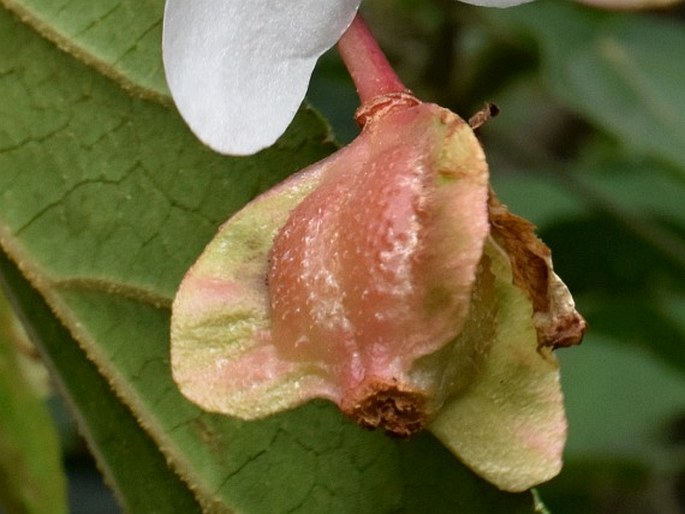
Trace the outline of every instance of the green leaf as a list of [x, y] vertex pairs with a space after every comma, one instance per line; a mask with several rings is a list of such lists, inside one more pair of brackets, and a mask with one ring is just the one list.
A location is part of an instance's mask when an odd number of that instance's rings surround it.
[[[200, 508], [190, 490], [167, 465], [164, 457], [128, 409], [109, 387], [105, 378], [101, 376], [63, 326], [59, 323], [38, 293], [34, 291], [4, 254], [0, 254], [0, 280], [11, 292], [11, 298], [31, 331], [31, 337], [41, 350], [52, 370], [57, 373], [59, 386], [75, 414], [79, 427], [125, 512], [188, 513], [200, 512]], [[66, 512], [66, 505], [59, 511], [59, 498], [64, 504], [64, 490], [61, 498], [46, 494], [40, 509], [25, 512]], [[30, 463], [35, 466], [42, 464], [41, 458], [51, 446], [57, 447], [56, 438], [51, 445], [34, 445], [35, 455]], [[64, 486], [59, 477], [44, 476], [44, 485]], [[29, 416], [20, 416], [23, 423], [32, 421]], [[40, 427], [49, 426], [49, 420], [42, 420]], [[51, 468], [46, 465], [45, 474], [49, 474]]]
[[625, 13], [611, 13], [580, 6], [571, 2], [549, 1], [487, 14], [508, 34], [515, 25], [536, 37], [541, 54], [543, 74], [556, 96], [573, 109], [617, 137], [627, 151], [650, 155], [680, 168], [681, 178], [685, 178], [685, 91], [681, 86], [685, 80], [685, 60], [680, 59], [677, 49], [685, 47], [685, 33], [680, 26], [664, 17], [658, 18]]
[[685, 408], [685, 376], [644, 349], [591, 331], [585, 340], [582, 352], [561, 352], [562, 384], [566, 398], [567, 412], [571, 427], [565, 467], [558, 479], [540, 488], [553, 512], [604, 512], [615, 509], [624, 512], [677, 512], [679, 489], [677, 474], [682, 473], [683, 455], [682, 437], [676, 436]]
[[[534, 506], [530, 494], [503, 494], [469, 473], [429, 434], [404, 443], [348, 424], [330, 404], [316, 403], [256, 423], [205, 413], [182, 397], [171, 379], [168, 361], [169, 305], [181, 277], [223, 221], [256, 194], [332, 150], [327, 127], [311, 111], [303, 110], [290, 130], [275, 147], [249, 159], [224, 159], [207, 151], [193, 138], [173, 109], [134, 98], [98, 72], [64, 55], [6, 13], [0, 10], [0, 110], [3, 114], [0, 148], [0, 241], [114, 389], [209, 512], [414, 512], [428, 508], [433, 512], [453, 512], [456, 505], [463, 512], [531, 512]], [[64, 345], [73, 353], [64, 360], [84, 361], [74, 345]], [[128, 34], [128, 26], [116, 25], [117, 34]], [[85, 1], [72, 4], [88, 10]], [[146, 11], [131, 7], [144, 18]]]
[[581, 198], [575, 195], [549, 174], [531, 174], [517, 173], [508, 175], [496, 174], [492, 175], [492, 185], [502, 202], [508, 206], [511, 211], [529, 220], [539, 227], [543, 229], [556, 223], [587, 215], [588, 209]]
[[[570, 424], [576, 428], [569, 433], [568, 455], [575, 457], [601, 456], [606, 457], [640, 458], [645, 462], [661, 460], [662, 467], [668, 463], [677, 464], [680, 460], [680, 455], [669, 449], [663, 436], [663, 430], [674, 417], [683, 412], [685, 393], [685, 376], [644, 350], [591, 332], [586, 341], [582, 352], [564, 352], [559, 355], [563, 366], [562, 383], [567, 401], [567, 412]], [[613, 391], [621, 391], [619, 396]]]
[[553, 514], [564, 514], [622, 512], [645, 513], [662, 511], [661, 507], [673, 501], [660, 491], [658, 494], [661, 501], [650, 500], [650, 493], [653, 488], [654, 478], [645, 464], [631, 459], [614, 459], [598, 456], [587, 458], [568, 458], [561, 475], [552, 483], [544, 485], [539, 489]]
[[123, 87], [143, 96], [166, 102], [169, 96], [160, 55], [161, 49], [162, 11], [165, 0], [104, 0], [91, 2], [83, 1], [61, 3], [48, 0], [0, 0], [3, 5], [44, 36], [62, 48], [107, 76], [121, 83]]
[[0, 506], [14, 513], [23, 514], [38, 514], [49, 512], [59, 514], [67, 512], [66, 493], [66, 482], [61, 463], [61, 455], [58, 437], [44, 401], [34, 387], [20, 359], [17, 338], [25, 337], [11, 311], [4, 294], [0, 290], [0, 414], [0, 491]]

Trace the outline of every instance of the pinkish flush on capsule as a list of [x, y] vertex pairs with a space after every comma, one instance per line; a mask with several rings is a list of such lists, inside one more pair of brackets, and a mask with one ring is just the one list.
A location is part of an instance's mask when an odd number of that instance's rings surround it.
[[565, 286], [553, 272], [549, 249], [534, 236], [532, 224], [508, 212], [490, 189], [485, 155], [469, 124], [446, 109], [419, 101], [406, 91], [378, 54], [359, 56], [373, 46], [364, 25], [356, 20], [341, 42], [341, 52], [358, 87], [363, 105], [358, 115], [363, 131], [351, 144], [252, 201], [224, 224], [185, 277], [174, 300], [171, 333], [171, 359], [174, 378], [184, 395], [205, 409], [247, 419], [261, 418], [317, 398], [327, 398], [361, 425], [406, 438], [426, 427], [474, 471], [504, 490], [522, 491], [558, 474], [567, 431], [554, 348], [579, 343], [586, 326]]

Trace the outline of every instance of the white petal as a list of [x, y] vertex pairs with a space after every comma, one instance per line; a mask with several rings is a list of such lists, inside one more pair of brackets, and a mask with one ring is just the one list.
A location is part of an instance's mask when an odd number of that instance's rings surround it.
[[509, 7], [526, 3], [533, 1], [534, 0], [460, 0], [464, 3], [481, 6], [490, 7]]
[[252, 154], [274, 143], [291, 122], [306, 92], [311, 73], [318, 57], [334, 44], [351, 22], [361, 0], [167, 0], [164, 19], [163, 52], [167, 82], [179, 111], [198, 138], [218, 152], [236, 155]]

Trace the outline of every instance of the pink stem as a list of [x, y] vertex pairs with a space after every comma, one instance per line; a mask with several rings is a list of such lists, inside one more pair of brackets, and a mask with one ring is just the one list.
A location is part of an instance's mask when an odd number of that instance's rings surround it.
[[362, 105], [370, 103], [374, 98], [393, 93], [409, 93], [409, 90], [405, 87], [397, 76], [359, 13], [358, 13], [350, 26], [340, 39], [338, 45], [339, 52], [350, 74], [357, 89]]

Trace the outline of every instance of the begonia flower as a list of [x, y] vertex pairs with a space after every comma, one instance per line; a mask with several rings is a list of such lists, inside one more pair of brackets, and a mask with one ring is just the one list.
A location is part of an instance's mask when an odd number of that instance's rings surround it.
[[554, 349], [579, 343], [586, 327], [567, 288], [554, 272], [549, 249], [535, 236], [532, 224], [510, 213], [491, 190], [485, 154], [469, 123], [444, 108], [417, 100], [398, 80], [359, 17], [341, 39], [340, 50], [363, 103], [356, 116], [363, 130], [353, 142], [252, 201], [223, 225], [182, 281], [172, 307], [171, 358], [173, 377], [184, 395], [205, 409], [248, 420], [263, 418], [320, 397], [331, 401], [360, 425], [404, 438], [428, 428], [472, 470], [505, 491], [523, 491], [559, 473], [566, 436], [566, 421]]
[[[291, 123], [305, 95], [311, 74], [319, 57], [336, 43], [350, 24], [362, 0], [167, 0], [164, 14], [163, 55], [167, 82], [177, 108], [191, 129], [201, 141], [217, 152], [234, 155], [249, 155], [272, 145]], [[532, 0], [462, 0], [467, 3], [484, 6], [505, 7], [525, 3]]]

